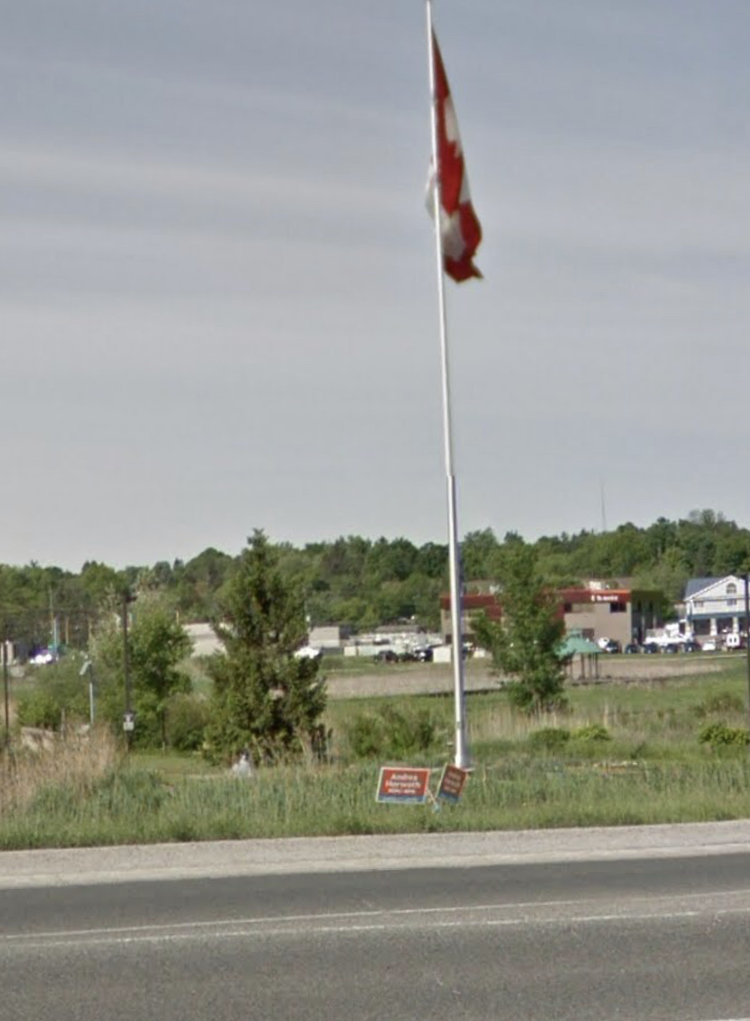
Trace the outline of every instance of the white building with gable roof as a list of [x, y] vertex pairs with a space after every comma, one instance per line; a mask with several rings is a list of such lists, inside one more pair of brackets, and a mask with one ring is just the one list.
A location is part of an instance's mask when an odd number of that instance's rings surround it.
[[687, 627], [691, 634], [699, 640], [704, 637], [719, 638], [724, 636], [744, 634], [746, 630], [745, 603], [745, 577], [736, 575], [729, 575], [722, 577], [694, 578], [687, 583], [685, 594], [685, 614]]

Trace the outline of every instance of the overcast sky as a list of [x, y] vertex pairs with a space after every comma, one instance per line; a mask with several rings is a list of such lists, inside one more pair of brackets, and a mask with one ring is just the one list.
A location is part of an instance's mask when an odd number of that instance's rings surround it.
[[[430, 138], [424, 4], [419, 0], [289, 0], [275, 4], [243, 0], [1, 0], [0, 251], [2, 508], [0, 563], [39, 561], [78, 570], [86, 558], [121, 565], [192, 557], [210, 544], [235, 554], [254, 527], [295, 545], [350, 534], [446, 542], [437, 304], [433, 239], [424, 201]], [[734, 0], [435, 0], [434, 16], [458, 115], [483, 242], [477, 259], [486, 279], [448, 287], [459, 530], [517, 530], [528, 538], [602, 526], [602, 493], [607, 528], [711, 507], [750, 525], [749, 431], [745, 412], [750, 371], [750, 2]]]

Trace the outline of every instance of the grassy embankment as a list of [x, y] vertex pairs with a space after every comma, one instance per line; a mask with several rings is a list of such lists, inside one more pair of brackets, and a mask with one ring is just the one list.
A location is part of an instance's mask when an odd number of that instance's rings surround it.
[[[256, 837], [606, 825], [709, 820], [750, 817], [750, 760], [746, 746], [711, 748], [699, 742], [699, 732], [710, 723], [747, 726], [745, 663], [734, 658], [720, 674], [625, 685], [611, 684], [570, 689], [571, 713], [550, 720], [530, 721], [510, 711], [501, 693], [468, 696], [470, 739], [476, 767], [460, 804], [435, 811], [429, 806], [387, 806], [374, 803], [380, 756], [364, 761], [353, 759], [349, 738], [353, 719], [377, 715], [383, 699], [335, 700], [328, 705], [327, 722], [333, 733], [332, 764], [262, 769], [252, 781], [237, 780], [209, 767], [198, 757], [136, 753], [127, 758], [105, 734], [90, 742], [58, 744], [52, 753], [18, 753], [0, 762], [0, 849]], [[391, 698], [387, 702], [411, 720], [428, 714], [436, 725], [432, 746], [408, 760], [439, 770], [448, 757], [453, 708], [450, 696]]]

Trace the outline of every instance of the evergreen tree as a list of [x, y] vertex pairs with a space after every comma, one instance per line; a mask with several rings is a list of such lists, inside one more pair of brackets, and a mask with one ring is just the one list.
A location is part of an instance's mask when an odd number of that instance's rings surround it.
[[283, 578], [278, 563], [278, 555], [261, 531], [255, 530], [240, 558], [236, 571], [228, 583], [220, 607], [220, 619], [214, 623], [214, 630], [225, 646], [225, 655], [218, 654], [210, 661], [209, 671], [214, 683], [210, 722], [207, 735], [210, 752], [215, 758], [227, 758], [248, 746], [257, 761], [272, 762], [297, 755], [306, 747], [314, 747], [320, 738], [320, 717], [325, 707], [325, 693], [317, 659], [295, 657], [294, 653], [306, 642], [306, 625], [302, 593]]

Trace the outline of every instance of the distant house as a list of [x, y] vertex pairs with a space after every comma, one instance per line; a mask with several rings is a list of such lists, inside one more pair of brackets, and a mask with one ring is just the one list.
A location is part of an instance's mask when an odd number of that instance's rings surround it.
[[687, 628], [693, 636], [700, 637], [710, 636], [717, 637], [722, 635], [743, 633], [746, 628], [745, 605], [745, 581], [743, 576], [729, 575], [721, 577], [707, 577], [690, 579], [686, 586], [684, 603]]
[[322, 651], [340, 650], [342, 646], [345, 634], [344, 630], [338, 625], [322, 625], [310, 629], [308, 643], [311, 648]]

